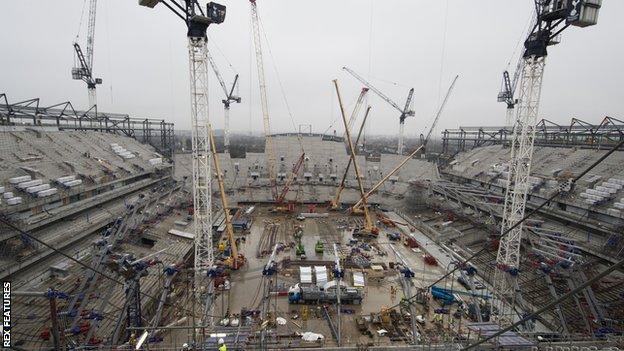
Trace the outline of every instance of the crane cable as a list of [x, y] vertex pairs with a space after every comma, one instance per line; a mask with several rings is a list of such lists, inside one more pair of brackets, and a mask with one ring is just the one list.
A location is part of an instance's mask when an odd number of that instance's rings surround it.
[[[260, 16], [258, 15], [259, 28], [264, 38], [269, 55], [271, 58], [271, 62], [276, 75], [277, 80], [279, 85], [281, 94], [283, 99], [294, 130], [297, 131], [297, 127], [285, 91], [277, 68], [276, 61], [272, 53], [270, 44]], [[306, 153], [303, 146], [303, 141], [301, 135], [297, 132], [297, 136], [300, 148], [302, 153]]]
[[83, 4], [80, 17], [79, 24], [75, 39], [75, 42], [79, 42], [78, 41], [81, 29], [85, 11], [86, 5], [86, 1], [88, 0], [84, 0], [83, 3]]

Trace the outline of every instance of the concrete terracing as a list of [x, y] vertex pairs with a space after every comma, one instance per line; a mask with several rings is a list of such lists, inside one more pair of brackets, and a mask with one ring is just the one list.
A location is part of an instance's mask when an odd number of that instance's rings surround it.
[[[277, 167], [276, 174], [285, 176], [284, 180], [277, 179], [280, 191], [288, 178], [294, 165], [302, 154], [302, 145], [306, 155], [304, 162], [297, 175], [297, 180], [293, 184], [287, 199], [294, 200], [296, 196], [299, 201], [314, 202], [326, 202], [335, 195], [336, 188], [340, 183], [349, 159], [345, 143], [340, 138], [318, 135], [302, 135], [291, 134], [273, 136], [273, 142]], [[264, 202], [272, 200], [268, 184], [267, 153], [247, 153], [245, 158], [230, 158], [229, 154], [221, 153], [219, 157], [227, 188], [235, 191], [231, 196], [234, 201]], [[371, 197], [371, 202], [384, 203], [393, 199], [400, 200], [407, 193], [410, 181], [419, 180], [435, 180], [439, 179], [435, 164], [419, 159], [411, 159], [380, 188], [376, 195]], [[383, 154], [376, 159], [358, 155], [356, 159], [361, 172], [366, 190], [371, 188], [407, 156]], [[352, 165], [347, 178], [347, 189], [344, 193], [343, 201], [353, 203], [360, 198], [355, 172]], [[176, 159], [176, 173], [190, 175], [191, 165], [190, 154], [177, 154]]]

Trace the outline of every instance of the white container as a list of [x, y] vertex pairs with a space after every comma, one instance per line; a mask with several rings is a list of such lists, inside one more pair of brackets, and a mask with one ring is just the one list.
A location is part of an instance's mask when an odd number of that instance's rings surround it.
[[4, 186], [0, 186], [0, 194], [3, 193], [4, 193], [5, 189], [5, 187]]
[[621, 203], [617, 202], [619, 203], [614, 203], [613, 207], [614, 207], [618, 209], [624, 210], [624, 203]]
[[69, 182], [75, 180], [76, 176], [74, 175], [69, 175], [71, 176], [67, 176], [61, 177], [56, 179], [56, 182], [60, 183], [64, 183]]
[[10, 178], [9, 181], [10, 184], [18, 184], [23, 182], [30, 181], [32, 178], [29, 176], [20, 176], [18, 177]]
[[52, 188], [50, 189], [44, 190], [37, 193], [37, 197], [47, 197], [55, 194], [59, 191], [58, 190], [57, 188]]
[[27, 188], [26, 191], [27, 193], [31, 194], [35, 194], [41, 191], [46, 190], [51, 188], [49, 184], [44, 184], [36, 186]]
[[19, 184], [15, 186], [20, 189], [24, 189], [35, 186], [41, 185], [44, 182], [40, 179], [35, 179], [37, 180], [33, 180], [19, 183]]
[[3, 197], [6, 199], [12, 198], [13, 197], [13, 193], [11, 192], [5, 192], [4, 194], [3, 192]]
[[7, 199], [7, 204], [13, 206], [11, 205], [16, 205], [22, 203], [22, 198], [20, 197], [13, 197], [9, 199]]
[[62, 184], [65, 186], [70, 188], [82, 184], [82, 180], [78, 180], [73, 180]]
[[152, 158], [154, 159], [149, 159], [148, 162], [153, 166], [157, 165], [162, 164], [162, 158]]

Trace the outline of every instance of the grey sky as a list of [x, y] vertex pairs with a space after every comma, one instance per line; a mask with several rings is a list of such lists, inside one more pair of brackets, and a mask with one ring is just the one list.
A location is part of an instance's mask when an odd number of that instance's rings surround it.
[[[272, 52], [264, 45], [271, 121], [273, 132], [293, 130], [293, 123], [287, 113], [274, 66], [278, 71], [296, 123], [311, 123], [315, 132], [325, 131], [332, 123], [341, 131], [335, 95], [331, 83], [332, 78], [339, 78], [345, 100], [351, 108], [361, 86], [340, 67], [347, 65], [367, 78], [402, 106], [409, 87], [415, 87], [415, 117], [406, 122], [406, 134], [417, 134], [426, 129], [443, 94], [456, 73], [460, 78], [440, 122], [440, 128], [468, 125], [501, 125], [504, 120], [504, 105], [496, 102], [501, 76], [527, 25], [532, 5], [530, 0], [431, 1], [413, 0], [258, 0], [259, 12]], [[105, 81], [98, 89], [99, 110], [128, 113], [135, 116], [161, 118], [175, 122], [178, 129], [189, 129], [188, 64], [184, 24], [161, 5], [152, 10], [138, 6], [136, 0], [99, 0], [98, 5], [94, 71]], [[83, 0], [48, 1], [22, 0], [4, 2], [0, 8], [0, 51], [0, 92], [6, 92], [12, 101], [41, 96], [43, 106], [69, 100], [82, 109], [87, 103], [86, 88], [82, 82], [71, 80], [70, 72], [73, 62], [72, 43], [78, 30]], [[567, 124], [572, 116], [596, 123], [605, 115], [624, 118], [623, 90], [619, 87], [624, 78], [621, 64], [624, 51], [624, 24], [615, 17], [624, 12], [624, 1], [604, 1], [597, 27], [571, 28], [564, 33], [561, 44], [550, 48], [542, 94], [541, 117]], [[226, 23], [209, 28], [210, 48], [227, 81], [231, 81], [233, 74], [226, 57], [240, 75], [240, 93], [244, 102], [231, 108], [231, 127], [236, 131], [261, 130], [262, 124], [250, 27], [249, 4], [247, 0], [223, 1], [228, 7]], [[398, 114], [381, 99], [371, 96], [372, 111], [369, 133], [396, 134], [398, 129]], [[211, 117], [217, 129], [223, 126], [221, 92], [211, 73]], [[86, 34], [86, 12], [81, 31], [81, 44]]]

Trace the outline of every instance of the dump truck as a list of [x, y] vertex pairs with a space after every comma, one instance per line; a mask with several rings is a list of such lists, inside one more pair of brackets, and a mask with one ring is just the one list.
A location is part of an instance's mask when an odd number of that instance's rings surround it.
[[[322, 288], [315, 285], [307, 286], [302, 286], [298, 284], [290, 287], [288, 291], [288, 301], [292, 304], [308, 304], [331, 303], [337, 302], [337, 294], [335, 282], [330, 281]], [[341, 286], [341, 292], [340, 294], [341, 304], [361, 304], [363, 296], [361, 290], [351, 287]]]

